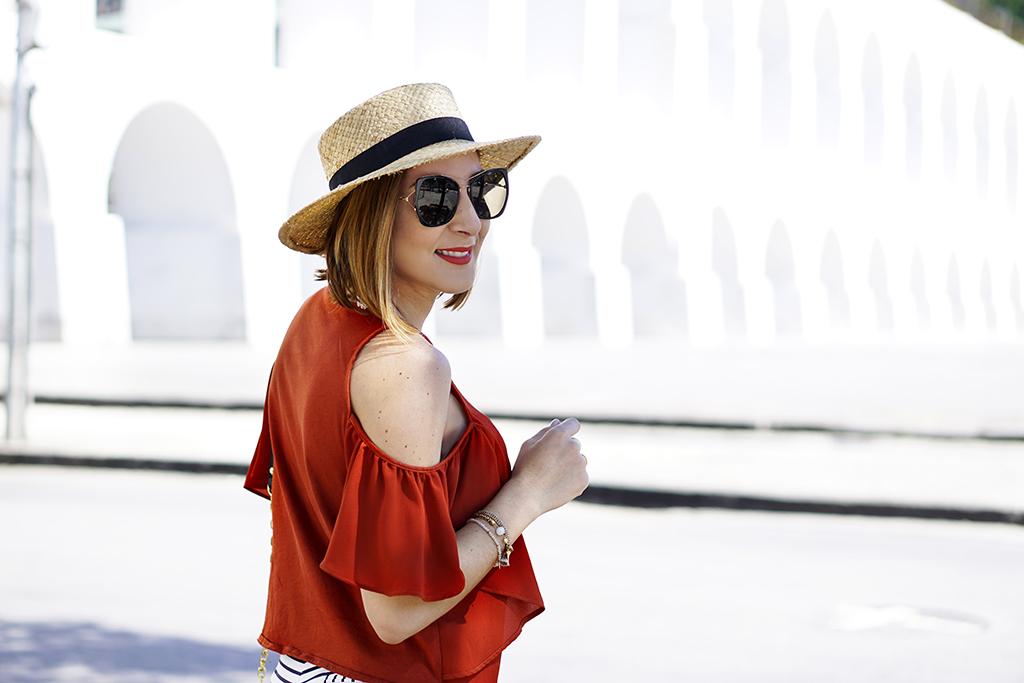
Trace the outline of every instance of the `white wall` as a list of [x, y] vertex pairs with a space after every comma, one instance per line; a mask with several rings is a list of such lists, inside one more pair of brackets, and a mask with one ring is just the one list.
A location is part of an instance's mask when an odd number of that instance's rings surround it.
[[[184, 3], [126, 2], [123, 36], [92, 29], [89, 0], [42, 1], [40, 32], [50, 42], [29, 63], [38, 89], [32, 112], [49, 186], [62, 340], [68, 344], [130, 341], [133, 327], [132, 247], [119, 214], [108, 214], [108, 191], [115, 155], [135, 123], [155, 106], [179, 106], [202, 134], [169, 123], [161, 135], [185, 135], [182, 146], [204, 145], [196, 177], [209, 175], [216, 196], [188, 191], [194, 213], [219, 215], [221, 204], [234, 212], [208, 234], [224, 237], [220, 253], [189, 220], [151, 257], [226, 273], [225, 295], [206, 314], [239, 320], [235, 332], [222, 336], [197, 323], [190, 338], [243, 337], [255, 346], [273, 348], [311, 283], [311, 263], [277, 244], [276, 228], [297, 206], [320, 192], [311, 141], [345, 109], [388, 87], [413, 80], [438, 80], [451, 86], [477, 139], [540, 132], [546, 140], [513, 175], [513, 204], [492, 233], [492, 281], [477, 292], [498, 315], [474, 316], [482, 328], [499, 324], [506, 344], [532, 347], [553, 336], [595, 336], [608, 347], [623, 347], [647, 335], [674, 335], [695, 344], [866, 341], [1004, 340], [1024, 335], [1020, 288], [1022, 179], [1019, 144], [1024, 108], [1024, 48], [938, 0], [649, 0], [624, 2], [459, 0], [318, 3], [305, 0], [224, 0]], [[117, 201], [156, 203], [151, 185]], [[155, 305], [181, 320], [188, 300]], [[553, 308], [568, 299], [580, 315], [570, 320]], [[236, 249], [238, 267], [208, 258]], [[475, 331], [440, 320], [443, 335]], [[659, 258], [642, 257], [648, 244]]]

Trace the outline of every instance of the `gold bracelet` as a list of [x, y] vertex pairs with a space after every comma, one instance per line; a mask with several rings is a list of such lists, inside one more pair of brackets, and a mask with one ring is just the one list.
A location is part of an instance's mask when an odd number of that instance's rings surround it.
[[502, 553], [501, 541], [492, 531], [488, 524], [476, 517], [472, 517], [469, 521], [473, 522], [480, 526], [484, 530], [495, 545], [497, 550], [497, 558], [492, 566], [496, 567], [500, 567], [500, 560]]
[[504, 567], [509, 566], [511, 555], [514, 549], [509, 537], [506, 525], [494, 514], [486, 510], [481, 510], [475, 514], [473, 518], [482, 520], [491, 526], [496, 536], [501, 538], [504, 547], [499, 549], [498, 567]]

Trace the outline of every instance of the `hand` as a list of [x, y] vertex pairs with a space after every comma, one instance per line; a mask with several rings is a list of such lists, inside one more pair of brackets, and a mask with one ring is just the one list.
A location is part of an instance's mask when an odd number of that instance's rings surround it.
[[586, 489], [589, 479], [586, 469], [587, 460], [581, 453], [581, 444], [575, 437], [580, 428], [580, 423], [574, 417], [563, 421], [556, 420], [523, 443], [512, 473], [512, 480], [523, 495], [536, 505], [537, 515], [555, 509], [576, 498]]

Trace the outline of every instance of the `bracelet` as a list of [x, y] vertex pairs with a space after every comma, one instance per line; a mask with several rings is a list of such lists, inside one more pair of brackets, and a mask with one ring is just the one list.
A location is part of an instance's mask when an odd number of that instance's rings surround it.
[[497, 550], [497, 558], [494, 563], [494, 567], [500, 567], [500, 560], [502, 553], [501, 541], [497, 536], [493, 534], [488, 524], [476, 517], [472, 517], [469, 521], [477, 524], [484, 530], [495, 545]]
[[507, 532], [507, 528], [501, 520], [494, 514], [486, 510], [481, 510], [473, 516], [473, 520], [481, 520], [490, 525], [489, 533], [494, 532], [494, 540], [501, 539], [503, 547], [499, 547], [499, 556], [496, 566], [503, 567], [509, 566], [511, 555], [514, 549]]

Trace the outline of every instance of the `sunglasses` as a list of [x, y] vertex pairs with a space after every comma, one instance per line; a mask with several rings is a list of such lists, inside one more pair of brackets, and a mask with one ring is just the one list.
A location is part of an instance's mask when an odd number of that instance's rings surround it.
[[[460, 199], [462, 186], [454, 179], [440, 175], [430, 175], [417, 179], [414, 192], [398, 199], [407, 201], [413, 206], [422, 225], [426, 227], [437, 227], [447, 224], [454, 218]], [[502, 167], [483, 171], [469, 178], [466, 187], [468, 196], [478, 216], [482, 219], [493, 219], [501, 215], [506, 207], [508, 195], [508, 181], [507, 170]]]

